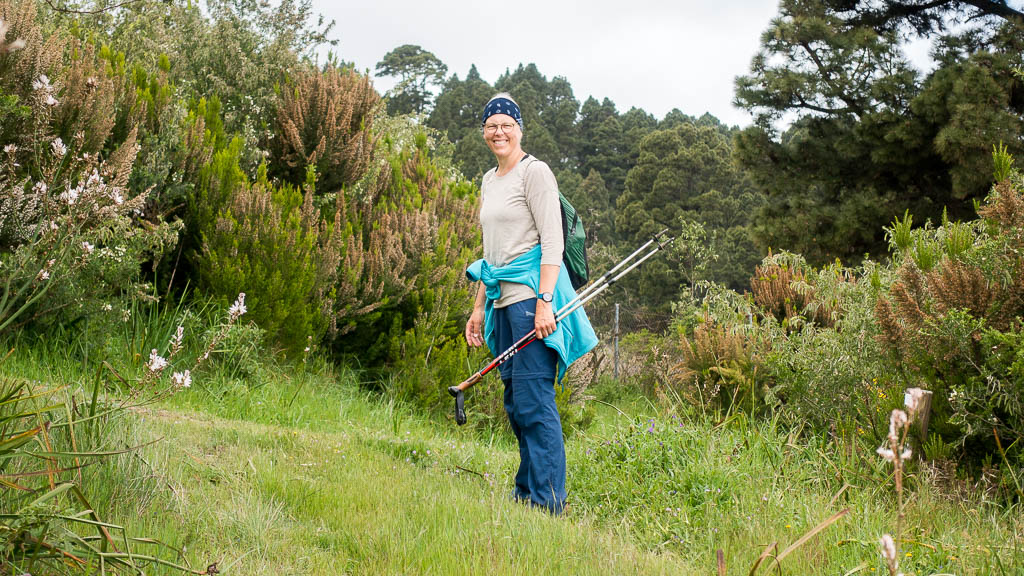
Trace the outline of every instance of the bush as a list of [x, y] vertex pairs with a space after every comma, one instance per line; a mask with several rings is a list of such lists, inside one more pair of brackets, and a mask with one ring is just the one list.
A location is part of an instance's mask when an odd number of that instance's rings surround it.
[[295, 358], [306, 345], [309, 337], [318, 343], [326, 331], [340, 248], [332, 226], [324, 222], [313, 202], [315, 173], [310, 171], [303, 191], [286, 184], [275, 186], [268, 181], [265, 167], [260, 168], [255, 182], [250, 183], [239, 167], [240, 140], [236, 139], [231, 146], [216, 155], [206, 174], [210, 177], [194, 198], [202, 250], [194, 255], [200, 290], [226, 304], [241, 292], [247, 293], [252, 320], [266, 332], [269, 339]]
[[[769, 314], [786, 328], [790, 330], [798, 329], [807, 322], [814, 322], [820, 326], [833, 327], [841, 313], [834, 298], [830, 300], [819, 298], [814, 283], [817, 273], [808, 266], [801, 256], [783, 252], [776, 255], [769, 255], [762, 264], [755, 268], [755, 276], [750, 280], [751, 290], [754, 301], [761, 309], [763, 314]], [[826, 268], [842, 279], [851, 280], [849, 271], [838, 264]]]
[[400, 386], [393, 391], [425, 407], [448, 406], [445, 388], [464, 379], [471, 362], [461, 333], [474, 296], [464, 273], [480, 242], [476, 213], [477, 190], [451, 167], [450, 151], [437, 145], [437, 137], [411, 124], [407, 118], [394, 119], [385, 127], [384, 150], [385, 157], [353, 191], [338, 195], [346, 201], [341, 216], [345, 231], [351, 233], [344, 248], [333, 321], [337, 336], [333, 349], [342, 355], [357, 354], [361, 362], [386, 369]]
[[373, 88], [369, 78], [350, 69], [342, 70], [329, 64], [322, 72], [314, 68], [303, 69], [292, 82], [282, 88], [278, 105], [274, 137], [270, 143], [272, 166], [285, 180], [298, 184], [302, 179], [308, 167], [314, 167], [320, 176], [319, 187], [326, 192], [332, 192], [355, 183], [365, 174], [371, 162], [374, 146], [372, 123], [381, 98]]
[[[1001, 435], [1007, 447], [1024, 438], [1024, 421], [1019, 405], [1020, 384], [1015, 366], [1024, 305], [1024, 265], [1019, 256], [1024, 246], [1024, 199], [1019, 174], [997, 184], [978, 212], [984, 219], [970, 224], [944, 222], [941, 227], [914, 230], [912, 235], [898, 234], [898, 222], [890, 232], [896, 249], [894, 259], [899, 268], [895, 283], [877, 300], [876, 315], [882, 330], [881, 340], [912, 378], [923, 380], [925, 387], [933, 391], [931, 428], [949, 442], [955, 442], [975, 465], [999, 453], [995, 435]], [[933, 245], [937, 257], [925, 263], [932, 267], [923, 269], [916, 246]]]
[[0, 279], [6, 287], [0, 306], [0, 331], [29, 323], [59, 320], [67, 323], [108, 307], [124, 293], [132, 291], [143, 263], [152, 260], [175, 242], [176, 227], [154, 218], [145, 222], [147, 195], [125, 188], [137, 153], [136, 130], [132, 126], [119, 138], [113, 131], [120, 103], [120, 79], [107, 75], [107, 68], [89, 45], [67, 40], [56, 32], [45, 38], [34, 18], [34, 7], [26, 3], [2, 3], [0, 10], [9, 20], [12, 34], [25, 40], [25, 48], [0, 55], [0, 93], [20, 111], [0, 124], [0, 268]]
[[691, 336], [683, 335], [680, 350], [681, 361], [673, 368], [673, 385], [684, 399], [697, 406], [707, 406], [712, 404], [725, 411], [735, 408], [760, 406], [764, 394], [757, 389], [756, 381], [759, 361], [756, 334], [749, 326], [735, 325], [728, 326], [716, 324], [710, 319], [695, 328]]

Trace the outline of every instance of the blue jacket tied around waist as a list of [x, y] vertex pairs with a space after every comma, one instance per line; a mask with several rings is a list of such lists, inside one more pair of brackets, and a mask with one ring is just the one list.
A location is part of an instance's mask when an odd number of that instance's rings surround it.
[[[496, 356], [504, 351], [496, 349], [493, 321], [493, 302], [501, 296], [500, 281], [527, 284], [534, 292], [539, 292], [541, 247], [537, 245], [529, 251], [503, 266], [492, 266], [481, 258], [467, 268], [466, 275], [472, 281], [482, 281], [486, 287], [486, 296], [484, 336], [490, 350]], [[567, 317], [559, 320], [555, 332], [544, 339], [544, 344], [556, 351], [559, 357], [558, 368], [558, 380], [563, 377], [568, 366], [595, 347], [599, 340], [581, 306]], [[576, 296], [563, 263], [556, 283], [552, 305], [556, 312]]]

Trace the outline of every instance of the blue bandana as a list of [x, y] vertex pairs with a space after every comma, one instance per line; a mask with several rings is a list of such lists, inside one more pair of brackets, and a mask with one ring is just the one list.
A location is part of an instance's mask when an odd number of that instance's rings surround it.
[[512, 117], [519, 124], [521, 129], [523, 129], [523, 122], [520, 110], [516, 103], [506, 98], [499, 97], [490, 101], [486, 106], [482, 116], [481, 125], [483, 125], [490, 116], [497, 114], [504, 114]]

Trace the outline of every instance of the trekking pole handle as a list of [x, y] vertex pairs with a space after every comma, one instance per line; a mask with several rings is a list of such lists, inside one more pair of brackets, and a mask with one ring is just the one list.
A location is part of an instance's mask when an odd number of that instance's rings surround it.
[[[458, 391], [464, 390], [476, 384], [484, 377], [485, 371], [481, 370], [471, 376], [456, 386], [450, 388], [449, 390], [454, 389]], [[486, 369], [486, 367], [485, 370], [490, 371]]]

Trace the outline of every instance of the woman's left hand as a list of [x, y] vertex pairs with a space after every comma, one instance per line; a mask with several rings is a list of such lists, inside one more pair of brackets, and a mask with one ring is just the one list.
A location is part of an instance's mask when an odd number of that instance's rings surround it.
[[553, 333], [557, 327], [551, 303], [538, 299], [537, 301], [535, 317], [535, 327], [538, 339], [542, 339]]

